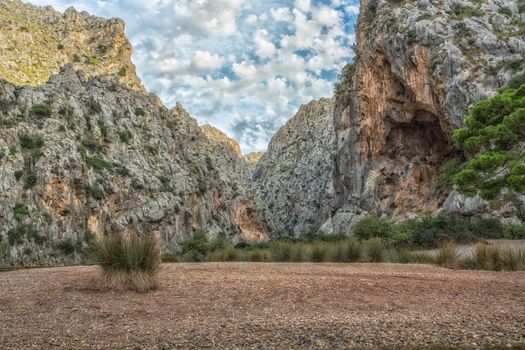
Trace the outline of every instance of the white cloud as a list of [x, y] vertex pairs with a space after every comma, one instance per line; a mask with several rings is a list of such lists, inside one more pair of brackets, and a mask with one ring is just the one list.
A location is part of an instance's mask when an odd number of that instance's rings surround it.
[[264, 58], [268, 58], [275, 55], [276, 49], [275, 45], [271, 42], [267, 40], [268, 32], [265, 29], [259, 30], [255, 33], [254, 41], [256, 46], [256, 53], [259, 57]]
[[222, 66], [223, 60], [219, 55], [211, 53], [207, 51], [196, 51], [193, 57], [191, 62], [191, 66], [199, 70], [212, 70], [220, 68]]
[[27, 0], [42, 5], [52, 4], [57, 9], [64, 10], [71, 5], [103, 17], [122, 17], [126, 23], [126, 33], [134, 47], [133, 61], [141, 78], [148, 90], [157, 93], [170, 108], [178, 100], [201, 123], [210, 122], [238, 140], [244, 152], [263, 150], [276, 130], [295, 114], [299, 105], [321, 97], [329, 97], [332, 93], [334, 80], [339, 70], [352, 56], [351, 45], [355, 40], [355, 34], [346, 31], [354, 26], [342, 21], [354, 18], [358, 11], [359, 0], [312, 1], [308, 0], [121, 0], [117, 1], [97, 0]]

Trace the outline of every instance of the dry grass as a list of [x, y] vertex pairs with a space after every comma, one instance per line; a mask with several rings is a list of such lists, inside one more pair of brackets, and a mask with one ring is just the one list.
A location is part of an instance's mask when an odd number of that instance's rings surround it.
[[472, 258], [466, 260], [465, 263], [466, 267], [473, 269], [498, 271], [502, 270], [511, 271], [525, 270], [525, 251], [509, 247], [499, 247], [482, 243], [478, 243], [475, 248], [474, 255]]
[[456, 244], [453, 242], [444, 242], [440, 248], [436, 257], [436, 262], [439, 266], [450, 267], [450, 268], [457, 267], [459, 262], [459, 255]]
[[151, 235], [139, 235], [135, 233], [122, 234], [121, 233], [106, 236], [96, 243], [94, 254], [96, 263], [101, 267], [101, 273], [99, 277], [99, 281], [102, 286], [110, 289], [127, 290], [134, 290], [140, 292], [145, 292], [157, 288], [159, 284], [158, 280], [158, 276], [161, 260], [161, 251], [159, 243], [155, 236]]

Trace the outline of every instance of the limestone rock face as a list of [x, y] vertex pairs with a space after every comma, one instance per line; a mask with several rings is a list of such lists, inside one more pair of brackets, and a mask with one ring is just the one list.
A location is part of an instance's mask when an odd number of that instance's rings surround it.
[[330, 212], [330, 203], [332, 191], [332, 155], [334, 150], [335, 134], [332, 120], [333, 106], [333, 100], [322, 99], [307, 104], [301, 107], [296, 115], [291, 119], [272, 137], [267, 151], [257, 165], [253, 175], [253, 184], [258, 200], [267, 206], [266, 216], [271, 223], [272, 230], [278, 235], [299, 235], [303, 233], [317, 230], [328, 217]]
[[88, 78], [71, 66], [66, 66], [59, 74], [52, 77], [48, 83], [38, 87], [18, 87], [6, 82], [0, 83], [0, 120], [3, 126], [0, 130], [0, 231], [4, 264], [54, 264], [78, 261], [78, 252], [90, 237], [129, 229], [157, 234], [168, 251], [176, 248], [178, 241], [198, 232], [204, 232], [211, 237], [221, 234], [233, 241], [259, 241], [268, 239], [264, 224], [253, 207], [248, 185], [242, 186], [238, 179], [246, 168], [234, 152], [220, 149], [204, 135], [194, 119], [179, 105], [170, 110], [166, 109], [155, 95], [146, 95], [103, 77]]
[[336, 106], [335, 123], [337, 149], [334, 165], [334, 183], [337, 208], [353, 212], [364, 210], [379, 215], [405, 217], [439, 212], [446, 200], [446, 208], [462, 211], [461, 205], [473, 206], [472, 201], [459, 200], [454, 192], [447, 202], [448, 192], [437, 193], [434, 182], [439, 168], [445, 160], [453, 155], [451, 136], [453, 129], [462, 126], [469, 109], [476, 102], [494, 95], [512, 76], [525, 68], [525, 37], [523, 29], [525, 14], [519, 13], [517, 0], [472, 2], [466, 1], [426, 1], [404, 2], [388, 0], [362, 0], [357, 29], [356, 71], [346, 104]]
[[51, 75], [58, 73], [63, 65], [71, 62], [75, 69], [82, 69], [87, 76], [99, 76], [104, 75], [116, 77], [125, 86], [141, 91], [145, 91], [135, 71], [135, 67], [131, 61], [132, 47], [125, 35], [123, 21], [119, 19], [108, 20], [90, 15], [86, 12], [79, 12], [71, 7], [62, 14], [49, 7], [43, 8], [24, 3], [19, 0], [0, 0], [0, 78], [17, 85], [30, 85], [35, 86], [45, 83]]

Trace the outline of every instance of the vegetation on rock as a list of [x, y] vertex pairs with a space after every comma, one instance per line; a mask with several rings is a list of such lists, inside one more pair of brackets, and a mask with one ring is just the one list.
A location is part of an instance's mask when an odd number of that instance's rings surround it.
[[516, 89], [508, 89], [489, 99], [476, 104], [465, 121], [465, 127], [458, 129], [454, 132], [453, 137], [459, 149], [463, 150], [470, 158], [465, 168], [454, 176], [454, 182], [460, 192], [468, 196], [474, 196], [478, 194], [485, 199], [496, 199], [504, 188], [509, 188], [518, 193], [525, 193], [525, 154], [520, 144], [525, 141], [525, 84]]

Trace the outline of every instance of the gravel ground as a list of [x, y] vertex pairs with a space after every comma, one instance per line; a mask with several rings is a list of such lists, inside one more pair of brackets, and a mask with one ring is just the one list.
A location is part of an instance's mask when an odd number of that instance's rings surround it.
[[163, 264], [161, 275], [162, 288], [147, 294], [98, 290], [91, 284], [97, 273], [97, 267], [76, 267], [12, 271], [0, 273], [0, 349], [50, 348], [85, 349], [238, 349], [300, 349], [365, 348], [413, 346], [455, 346], [464, 345], [469, 347], [516, 344], [520, 348], [525, 348], [525, 272], [502, 272], [458, 271], [422, 265], [366, 264], [323, 264], [209, 263], [205, 264]]

